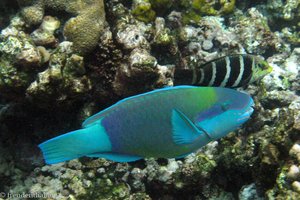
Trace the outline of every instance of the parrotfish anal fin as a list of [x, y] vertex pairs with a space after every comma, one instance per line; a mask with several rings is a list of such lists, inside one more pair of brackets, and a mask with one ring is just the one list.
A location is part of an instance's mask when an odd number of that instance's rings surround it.
[[202, 135], [202, 131], [197, 128], [190, 119], [189, 119], [180, 111], [176, 109], [173, 109], [172, 112], [172, 118], [173, 136], [173, 140], [176, 144], [180, 145], [185, 144], [189, 144], [194, 142], [201, 133]]
[[138, 160], [143, 159], [142, 157], [131, 155], [122, 154], [110, 153], [96, 153], [87, 155], [89, 157], [96, 157], [103, 158], [117, 162], [132, 162]]

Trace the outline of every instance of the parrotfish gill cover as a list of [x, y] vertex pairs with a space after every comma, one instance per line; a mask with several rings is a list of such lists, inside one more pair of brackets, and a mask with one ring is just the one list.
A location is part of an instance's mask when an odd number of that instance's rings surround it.
[[124, 99], [104, 110], [87, 119], [83, 124], [83, 128], [78, 130], [67, 133], [49, 140], [39, 145], [43, 153], [46, 163], [51, 164], [74, 159], [82, 156], [99, 157], [119, 162], [128, 162], [138, 160], [146, 157], [165, 158], [178, 158], [190, 154], [211, 141], [219, 139], [240, 126], [249, 119], [253, 111], [253, 100], [248, 94], [225, 88], [182, 86], [177, 86], [156, 90]]

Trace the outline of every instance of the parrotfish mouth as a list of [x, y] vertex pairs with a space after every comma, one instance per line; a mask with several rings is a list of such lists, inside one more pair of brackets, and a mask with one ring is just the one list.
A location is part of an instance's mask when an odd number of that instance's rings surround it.
[[254, 110], [254, 103], [252, 99], [251, 100], [248, 107], [246, 111], [242, 114], [241, 115], [238, 120], [238, 123], [241, 124], [242, 124], [248, 120], [252, 114]]

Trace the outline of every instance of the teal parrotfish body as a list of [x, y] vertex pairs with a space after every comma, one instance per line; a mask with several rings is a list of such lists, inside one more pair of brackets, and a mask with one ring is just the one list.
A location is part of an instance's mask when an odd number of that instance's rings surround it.
[[119, 162], [129, 162], [149, 157], [162, 158], [180, 158], [193, 152], [210, 142], [218, 139], [239, 127], [248, 120], [253, 111], [253, 100], [248, 94], [226, 88], [183, 86], [177, 86], [156, 90], [124, 99], [104, 110], [96, 114], [84, 121], [82, 128], [62, 135], [49, 140], [39, 145], [42, 151], [47, 164], [51, 164], [78, 158], [84, 156], [105, 158], [111, 160]]

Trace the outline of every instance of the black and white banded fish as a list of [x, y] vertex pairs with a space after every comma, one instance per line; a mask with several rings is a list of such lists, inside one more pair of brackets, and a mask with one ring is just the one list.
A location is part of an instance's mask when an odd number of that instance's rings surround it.
[[174, 76], [174, 85], [188, 85], [207, 86], [228, 87], [235, 88], [245, 86], [261, 79], [266, 75], [272, 71], [272, 67], [265, 61], [257, 56], [244, 54], [234, 54], [215, 59], [197, 67], [193, 69], [175, 69]]

